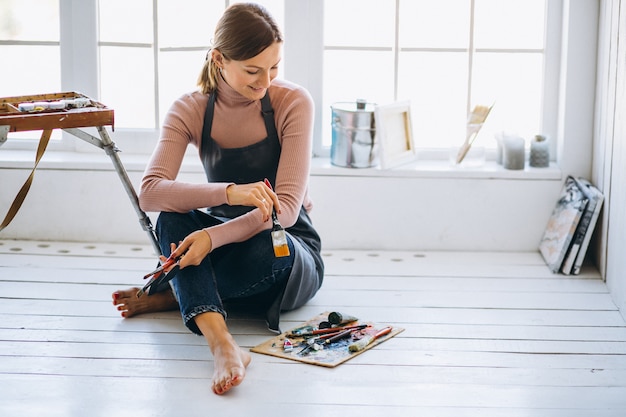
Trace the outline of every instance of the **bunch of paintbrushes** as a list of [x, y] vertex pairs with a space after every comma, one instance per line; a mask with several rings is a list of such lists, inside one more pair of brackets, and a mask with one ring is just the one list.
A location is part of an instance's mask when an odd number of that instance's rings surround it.
[[493, 106], [476, 105], [468, 117], [466, 128], [466, 137], [465, 141], [459, 150], [456, 159], [456, 163], [460, 164], [466, 156], [469, 151], [479, 132], [486, 120]]
[[319, 350], [327, 346], [344, 340], [350, 338], [351, 340], [348, 346], [349, 352], [358, 352], [364, 349], [375, 340], [388, 334], [392, 331], [392, 327], [387, 327], [372, 334], [363, 334], [366, 330], [365, 329], [371, 328], [371, 324], [355, 324], [359, 320], [355, 317], [335, 312], [331, 312], [328, 317], [328, 321], [322, 321], [318, 327], [306, 326], [299, 328], [293, 329], [285, 340], [284, 347], [284, 351], [291, 351], [294, 346], [289, 337], [301, 338], [305, 339], [299, 344], [304, 348], [297, 353], [302, 356], [312, 350]]
[[303, 342], [304, 348], [297, 354], [302, 355], [306, 353], [310, 350], [319, 350], [327, 346], [345, 339], [352, 337], [354, 333], [366, 328], [370, 325], [363, 324], [359, 325], [331, 328], [316, 330], [307, 335], [304, 335], [305, 341]]
[[145, 293], [151, 296], [150, 290], [152, 287], [156, 287], [171, 280], [176, 275], [180, 268], [179, 263], [182, 256], [177, 257], [169, 256], [165, 262], [153, 271], [145, 275], [144, 279], [150, 278], [147, 284], [136, 293], [137, 298], [141, 297]]

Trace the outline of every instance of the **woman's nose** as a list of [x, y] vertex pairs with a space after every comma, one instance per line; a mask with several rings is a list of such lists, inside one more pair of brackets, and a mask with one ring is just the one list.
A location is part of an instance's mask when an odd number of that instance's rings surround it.
[[260, 82], [262, 88], [269, 88], [272, 78], [271, 73], [268, 71], [264, 71], [260, 78], [259, 82]]

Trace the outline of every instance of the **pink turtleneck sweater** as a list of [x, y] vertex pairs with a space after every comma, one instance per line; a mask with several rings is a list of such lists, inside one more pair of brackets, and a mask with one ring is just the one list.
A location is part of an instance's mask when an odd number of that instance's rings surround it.
[[[186, 212], [191, 210], [227, 204], [226, 189], [230, 183], [190, 183], [176, 180], [187, 146], [192, 145], [200, 149], [205, 110], [208, 102], [208, 96], [199, 92], [193, 92], [184, 95], [174, 102], [165, 118], [160, 139], [145, 171], [139, 196], [140, 205], [143, 210], [149, 212]], [[307, 90], [287, 81], [275, 79], [269, 88], [269, 94], [275, 117], [275, 122], [281, 147], [281, 152], [274, 189], [279, 199], [281, 211], [278, 219], [285, 228], [295, 224], [302, 204], [308, 212], [312, 206], [308, 194], [308, 180], [312, 147], [312, 135], [314, 111], [313, 102]], [[213, 121], [211, 136], [222, 148], [238, 148], [256, 143], [267, 137], [259, 100], [251, 101], [238, 93], [224, 81], [220, 79]], [[272, 226], [271, 221], [264, 222], [259, 208], [223, 224], [205, 229], [212, 239], [212, 249], [234, 242], [241, 242]]]

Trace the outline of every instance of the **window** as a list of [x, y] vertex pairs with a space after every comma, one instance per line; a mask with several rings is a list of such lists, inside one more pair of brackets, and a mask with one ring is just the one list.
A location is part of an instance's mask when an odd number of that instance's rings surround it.
[[[59, 4], [59, 0], [1, 0], [0, 5], [0, 54], [2, 65], [0, 65], [0, 80], [2, 80], [1, 97], [19, 96], [60, 91], [61, 83]], [[11, 137], [24, 139], [38, 137], [40, 132], [11, 133]], [[52, 139], [57, 141], [60, 137], [59, 132], [54, 132]]]
[[[188, 0], [183, 3], [176, 0], [138, 0], [130, 2], [123, 0], [99, 1], [99, 20], [100, 82], [101, 100], [116, 110], [116, 127], [125, 128], [156, 129], [161, 123], [171, 103], [182, 94], [196, 89], [196, 81], [205, 59], [216, 23], [229, 2], [222, 0]], [[265, 5], [281, 24], [282, 1], [259, 1]]]
[[[310, 0], [261, 0], [284, 29], [286, 41], [281, 75], [308, 88], [316, 101], [315, 154], [327, 155], [331, 140], [330, 106], [336, 102], [364, 99], [380, 104], [409, 100], [417, 149], [436, 152], [462, 143], [467, 112], [476, 104], [496, 104], [477, 141], [487, 147], [495, 147], [494, 132], [509, 129], [527, 137], [540, 133], [556, 134], [560, 30], [551, 30], [552, 26], [560, 28], [561, 0], [350, 0], [332, 1]], [[3, 96], [73, 89], [94, 96], [116, 111], [115, 141], [127, 152], [150, 153], [158, 136], [158, 129], [173, 99], [193, 89], [210, 43], [214, 25], [230, 0], [188, 0], [183, 3], [173, 0], [3, 0], [0, 4], [0, 50], [4, 62], [21, 62], [19, 68], [3, 64], [0, 77], [13, 82], [3, 84]]]
[[[376, 104], [387, 104], [394, 101], [410, 101], [416, 147], [431, 149], [459, 146], [465, 138], [465, 123], [468, 112], [476, 105], [495, 105], [477, 141], [488, 147], [495, 147], [494, 133], [501, 130], [517, 132], [527, 138], [542, 131], [543, 89], [557, 87], [545, 84], [543, 79], [546, 49], [546, 0], [345, 0], [324, 2], [324, 63], [323, 108], [328, 110], [333, 103], [365, 99]], [[322, 147], [330, 147], [331, 129], [329, 110], [323, 113]]]
[[0, 68], [0, 79], [2, 79], [2, 96], [15, 96], [35, 94], [47, 91], [59, 91], [61, 84], [59, 10], [59, 0], [3, 0], [0, 4], [0, 54], [2, 61]]
[[[114, 109], [116, 117], [117, 142], [134, 152], [145, 152], [152, 149], [158, 136], [157, 132], [172, 102], [181, 95], [197, 88], [196, 82], [208, 51], [215, 26], [224, 9], [234, 1], [222, 0], [188, 0], [183, 3], [176, 0], [140, 0], [129, 2], [125, 0], [98, 1], [98, 12], [100, 72], [99, 84], [101, 101]], [[283, 0], [266, 0], [257, 2], [265, 5], [282, 27]]]

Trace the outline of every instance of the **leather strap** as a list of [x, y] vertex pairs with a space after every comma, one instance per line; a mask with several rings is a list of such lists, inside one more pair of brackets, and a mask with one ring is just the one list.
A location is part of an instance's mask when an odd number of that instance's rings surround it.
[[10, 207], [4, 219], [0, 225], [0, 231], [7, 227], [13, 219], [19, 210], [29, 190], [33, 180], [35, 171], [48, 145], [53, 130], [44, 130], [40, 139], [36, 155], [35, 164], [29, 176], [21, 188]]

